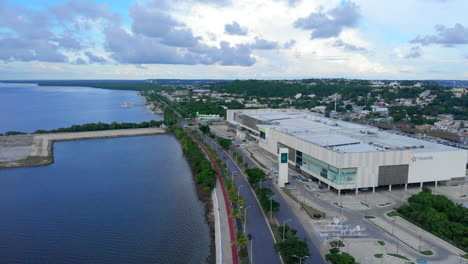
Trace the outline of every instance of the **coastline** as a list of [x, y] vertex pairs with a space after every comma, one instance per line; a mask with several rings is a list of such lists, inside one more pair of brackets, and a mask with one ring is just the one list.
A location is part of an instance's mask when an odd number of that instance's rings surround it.
[[0, 169], [26, 167], [42, 166], [54, 163], [53, 146], [54, 142], [81, 140], [86, 140], [121, 137], [143, 136], [168, 133], [162, 128], [138, 128], [136, 129], [129, 129], [107, 130], [98, 131], [78, 132], [57, 133], [49, 134], [22, 135], [12, 136], [0, 136], [0, 160], [5, 160], [0, 162]]

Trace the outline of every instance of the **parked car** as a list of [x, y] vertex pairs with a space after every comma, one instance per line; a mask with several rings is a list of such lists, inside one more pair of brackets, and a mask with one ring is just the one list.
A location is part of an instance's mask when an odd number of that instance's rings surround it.
[[319, 186], [317, 187], [321, 190], [325, 189], [324, 186]]

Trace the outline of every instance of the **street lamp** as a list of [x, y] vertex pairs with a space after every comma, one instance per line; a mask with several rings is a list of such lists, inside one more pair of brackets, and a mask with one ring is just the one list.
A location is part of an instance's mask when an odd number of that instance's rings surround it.
[[285, 228], [286, 230], [285, 226], [286, 222], [293, 221], [290, 219], [283, 221], [283, 235], [282, 240], [284, 243], [285, 235]]
[[395, 217], [392, 221], [392, 234], [396, 240], [397, 244], [397, 249], [396, 247], [397, 252], [396, 254], [400, 253], [399, 252], [399, 242], [398, 238], [395, 237], [394, 232], [394, 228], [396, 220]]
[[243, 185], [239, 185], [241, 186], [238, 186], [237, 193], [237, 198], [239, 201], [239, 192], [241, 187], [243, 187]]
[[272, 219], [272, 204], [273, 198], [277, 196], [278, 195], [272, 195], [274, 196], [270, 196], [270, 219]]
[[310, 256], [305, 255], [307, 256], [300, 257], [296, 255], [292, 255], [292, 257], [298, 258], [300, 260], [300, 264], [302, 264], [302, 259], [305, 259]]
[[247, 206], [245, 209], [244, 216], [244, 234], [246, 231], [247, 215], [247, 209], [250, 208], [251, 208], [251, 206]]
[[421, 243], [422, 237], [423, 236], [419, 235], [419, 248], [418, 246], [419, 252], [421, 252]]

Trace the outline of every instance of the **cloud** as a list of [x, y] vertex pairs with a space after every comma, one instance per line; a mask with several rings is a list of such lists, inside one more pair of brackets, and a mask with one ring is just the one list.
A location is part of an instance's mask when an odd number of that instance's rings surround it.
[[296, 40], [292, 39], [289, 41], [284, 43], [283, 46], [284, 49], [289, 49], [291, 48], [296, 44]]
[[67, 20], [71, 20], [76, 17], [79, 16], [83, 18], [94, 20], [103, 19], [117, 21], [121, 20], [119, 16], [109, 11], [109, 7], [108, 4], [100, 4], [96, 3], [91, 0], [69, 0], [63, 3], [60, 3], [50, 8], [50, 13], [58, 19], [62, 21]]
[[466, 28], [462, 25], [457, 23], [451, 28], [447, 28], [443, 25], [439, 24], [435, 26], [436, 34], [423, 36], [418, 36], [414, 39], [409, 42], [411, 43], [425, 45], [423, 46], [434, 44], [441, 44], [446, 47], [450, 47], [454, 45], [468, 44], [468, 28]]
[[[16, 61], [69, 62], [69, 60], [63, 51], [72, 51], [79, 52], [85, 48], [83, 41], [79, 34], [82, 28], [78, 27], [76, 21], [80, 19], [94, 21], [100, 19], [111, 19], [115, 22], [118, 20], [116, 15], [108, 11], [108, 7], [103, 4], [97, 4], [90, 0], [69, 0], [67, 2], [53, 6], [45, 10], [38, 11], [12, 5], [6, 6], [0, 1], [0, 29], [9, 34], [0, 36], [0, 60], [9, 62]], [[81, 63], [82, 61], [76, 60], [70, 63]]]
[[89, 52], [85, 52], [85, 55], [88, 57], [89, 63], [98, 63], [103, 64], [108, 62], [105, 58], [98, 56], [97, 56], [91, 52], [87, 51]]
[[4, 38], [0, 40], [0, 59], [6, 62], [19, 61], [27, 62], [30, 61], [59, 62], [66, 62], [68, 61], [67, 57], [58, 51], [58, 47], [55, 45], [50, 43], [46, 40], [34, 39], [29, 40], [21, 38]]
[[290, 7], [294, 7], [300, 2], [302, 1], [300, 0], [276, 0], [274, 1], [281, 2], [286, 2]]
[[344, 51], [351, 52], [367, 52], [367, 49], [363, 47], [361, 47], [351, 44], [345, 42], [340, 39], [339, 39], [332, 43], [332, 46], [336, 47], [343, 48]]
[[72, 62], [71, 63], [71, 64], [76, 65], [86, 65], [88, 64], [85, 60], [81, 58], [78, 58]]
[[274, 41], [270, 41], [257, 37], [255, 37], [255, 42], [249, 46], [253, 49], [257, 49], [266, 50], [276, 49], [280, 47], [279, 43]]
[[361, 16], [360, 9], [357, 5], [352, 2], [348, 2], [344, 5], [340, 5], [324, 13], [322, 7], [316, 12], [310, 13], [308, 17], [300, 18], [294, 22], [294, 27], [305, 30], [313, 30], [310, 37], [311, 39], [336, 37], [346, 28], [354, 28], [358, 26], [358, 22]]
[[421, 57], [422, 55], [422, 51], [420, 47], [418, 46], [414, 47], [412, 47], [409, 52], [410, 53], [408, 53], [403, 57], [407, 59], [412, 59]]
[[466, 54], [465, 59], [468, 59], [468, 55], [467, 56]]
[[230, 35], [236, 35], [245, 36], [248, 34], [248, 30], [246, 28], [242, 28], [236, 21], [233, 21], [232, 24], [226, 24], [225, 27], [225, 32]]
[[204, 64], [209, 65], [213, 64], [228, 65], [251, 66], [256, 62], [255, 58], [251, 56], [251, 50], [249, 46], [245, 45], [238, 45], [232, 46], [227, 42], [224, 41], [220, 42], [220, 47], [213, 47], [198, 43], [194, 46], [188, 48], [174, 47], [162, 44], [158, 39], [128, 32], [119, 27], [112, 27], [105, 30], [106, 46], [106, 50], [111, 53], [111, 57], [118, 62], [122, 63], [137, 64], [182, 64], [189, 65]]

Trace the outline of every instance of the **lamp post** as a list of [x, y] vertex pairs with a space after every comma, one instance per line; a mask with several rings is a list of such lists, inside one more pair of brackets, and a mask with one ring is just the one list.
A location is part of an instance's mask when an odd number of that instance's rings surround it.
[[283, 232], [282, 241], [284, 241], [285, 237], [285, 226], [286, 222], [288, 222], [292, 220], [290, 219], [283, 221]]
[[419, 235], [419, 246], [418, 249], [420, 253], [421, 251], [421, 243], [422, 237], [423, 236]]
[[395, 217], [392, 221], [392, 234], [396, 240], [397, 244], [397, 249], [396, 247], [397, 253], [396, 252], [397, 256], [399, 252], [399, 240], [395, 237], [394, 232], [394, 228], [396, 220]]
[[247, 216], [247, 209], [250, 208], [251, 208], [251, 206], [247, 206], [246, 208], [245, 206], [244, 219], [244, 234], [246, 231]]
[[300, 257], [296, 255], [292, 255], [292, 257], [298, 258], [300, 260], [300, 264], [302, 264], [302, 260], [308, 258], [306, 257], [310, 257], [306, 255], [307, 256]]
[[273, 198], [277, 196], [278, 195], [272, 195], [274, 196], [270, 196], [270, 219], [272, 219], [272, 204]]
[[237, 198], [239, 201], [239, 192], [241, 187], [243, 187], [243, 185], [239, 185], [241, 186], [238, 186], [237, 193]]

